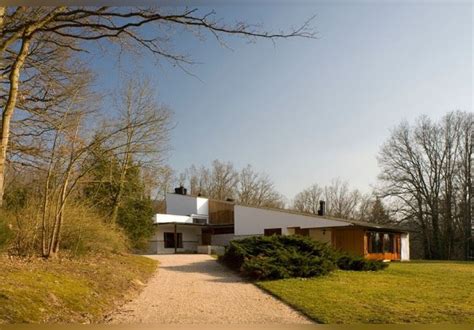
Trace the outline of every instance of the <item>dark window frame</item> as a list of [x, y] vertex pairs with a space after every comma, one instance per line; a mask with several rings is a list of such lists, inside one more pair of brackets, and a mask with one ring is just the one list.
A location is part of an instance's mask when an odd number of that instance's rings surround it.
[[[165, 232], [163, 233], [164, 243], [164, 248], [175, 248], [174, 235], [176, 234], [173, 232]], [[182, 233], [176, 233], [177, 239], [177, 248], [183, 248], [183, 246]]]
[[264, 236], [268, 236], [277, 235], [281, 236], [282, 234], [282, 229], [280, 228], [265, 228], [264, 231]]

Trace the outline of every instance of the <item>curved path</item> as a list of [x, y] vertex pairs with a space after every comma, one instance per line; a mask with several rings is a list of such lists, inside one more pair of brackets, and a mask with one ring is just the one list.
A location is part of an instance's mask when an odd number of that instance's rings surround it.
[[275, 298], [267, 294], [252, 284], [244, 281], [239, 277], [225, 268], [208, 255], [178, 255], [156, 255], [148, 257], [159, 260], [160, 264], [157, 272], [142, 291], [138, 298], [124, 305], [116, 312], [108, 317], [108, 323], [149, 323], [172, 324], [256, 324], [311, 323], [311, 321]]

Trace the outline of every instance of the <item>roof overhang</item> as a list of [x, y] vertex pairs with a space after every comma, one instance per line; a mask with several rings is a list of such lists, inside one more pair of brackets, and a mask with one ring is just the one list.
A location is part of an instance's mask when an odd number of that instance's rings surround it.
[[157, 223], [154, 223], [154, 225], [172, 225], [187, 226], [204, 227], [209, 226], [206, 224], [191, 223], [181, 222], [161, 222]]
[[201, 224], [195, 223], [175, 222], [160, 222], [158, 223], [154, 223], [154, 225], [172, 225], [187, 226], [191, 226], [207, 228], [225, 228], [234, 227], [234, 224]]

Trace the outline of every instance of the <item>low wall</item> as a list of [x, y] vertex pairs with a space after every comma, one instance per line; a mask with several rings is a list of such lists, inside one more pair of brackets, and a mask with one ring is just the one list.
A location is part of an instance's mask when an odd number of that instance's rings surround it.
[[208, 254], [223, 255], [225, 251], [225, 249], [223, 246], [205, 245], [201, 245], [197, 246], [197, 253], [202, 254]]

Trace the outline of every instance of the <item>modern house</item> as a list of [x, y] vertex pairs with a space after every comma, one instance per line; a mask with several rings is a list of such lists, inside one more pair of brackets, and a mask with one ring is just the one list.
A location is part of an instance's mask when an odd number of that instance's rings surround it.
[[209, 253], [212, 249], [222, 249], [232, 240], [257, 235], [287, 235], [296, 234], [310, 237], [316, 240], [328, 243], [338, 249], [371, 259], [392, 260], [409, 260], [409, 233], [395, 227], [357, 221], [339, 219], [330, 217], [324, 215], [324, 202], [321, 203], [320, 215], [310, 215], [286, 210], [240, 205], [231, 201], [222, 201], [196, 196], [187, 195], [184, 187], [175, 188], [175, 193], [169, 193], [166, 197], [166, 214], [156, 214], [154, 218], [156, 229], [155, 234], [150, 241], [150, 253], [161, 254], [187, 252]]

